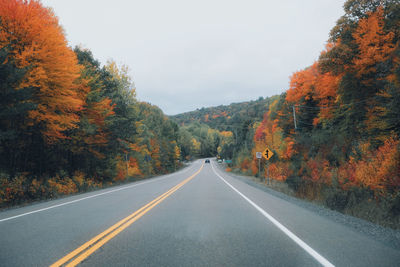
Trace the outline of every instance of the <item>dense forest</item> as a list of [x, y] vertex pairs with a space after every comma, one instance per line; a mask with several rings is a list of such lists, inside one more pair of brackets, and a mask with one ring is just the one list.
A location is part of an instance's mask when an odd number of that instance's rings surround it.
[[[252, 102], [199, 110], [175, 116], [176, 121], [185, 127], [202, 127], [202, 123], [214, 129], [230, 131], [234, 138], [232, 146], [221, 156], [233, 159], [233, 169], [251, 175], [256, 175], [258, 171], [258, 163], [255, 152], [262, 151], [267, 147], [275, 153], [269, 162], [268, 167], [269, 176], [274, 180], [284, 182], [299, 196], [323, 203], [331, 208], [395, 227], [400, 225], [400, 23], [400, 5], [398, 1], [371, 1], [349, 0], [344, 5], [345, 14], [337, 21], [337, 25], [332, 29], [326, 48], [315, 63], [304, 69], [296, 72], [291, 76], [289, 89], [280, 96], [262, 99]], [[267, 169], [264, 161], [262, 165], [262, 176], [266, 176]]]
[[239, 148], [243, 146], [247, 147], [247, 143], [251, 145], [251, 137], [255, 132], [248, 126], [256, 122], [261, 122], [265, 111], [273, 100], [278, 98], [278, 96], [270, 98], [260, 98], [255, 101], [236, 103], [228, 105], [215, 107], [203, 108], [193, 111], [171, 116], [171, 119], [180, 125], [180, 135], [179, 144], [182, 148], [182, 154], [183, 158], [187, 157], [189, 160], [192, 156], [201, 157], [219, 156], [230, 159], [234, 157], [234, 152]]
[[158, 107], [138, 101], [135, 96], [135, 88], [126, 66], [119, 66], [113, 61], [108, 62], [103, 66], [96, 60], [88, 49], [68, 47], [64, 33], [54, 13], [49, 9], [43, 7], [40, 1], [0, 0], [0, 7], [0, 145], [0, 207], [28, 200], [47, 198], [100, 187], [130, 178], [137, 178], [174, 171], [179, 166], [180, 150], [177, 144], [178, 138], [178, 126], [166, 117]]

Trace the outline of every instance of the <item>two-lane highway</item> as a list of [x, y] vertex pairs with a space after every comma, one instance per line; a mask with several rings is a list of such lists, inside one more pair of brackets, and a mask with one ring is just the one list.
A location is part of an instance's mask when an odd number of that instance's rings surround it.
[[0, 266], [59, 266], [63, 264], [90, 266], [293, 266], [317, 266], [321, 265], [354, 266], [396, 266], [400, 260], [400, 252], [350, 228], [246, 184], [217, 169], [214, 160], [209, 165], [197, 160], [189, 167], [176, 173], [127, 185], [33, 205], [0, 213]]

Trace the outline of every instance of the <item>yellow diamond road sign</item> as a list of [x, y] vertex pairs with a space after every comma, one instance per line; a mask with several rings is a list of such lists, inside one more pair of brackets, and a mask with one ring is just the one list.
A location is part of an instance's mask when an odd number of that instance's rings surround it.
[[268, 160], [275, 154], [268, 148], [266, 148], [263, 153], [264, 154], [262, 154], [265, 159]]

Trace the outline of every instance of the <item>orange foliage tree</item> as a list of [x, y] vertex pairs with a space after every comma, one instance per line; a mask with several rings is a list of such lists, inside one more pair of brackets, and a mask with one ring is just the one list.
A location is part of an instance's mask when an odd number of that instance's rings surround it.
[[[342, 75], [335, 75], [331, 72], [322, 73], [318, 62], [315, 62], [314, 64], [307, 68], [293, 74], [290, 80], [290, 87], [287, 91], [286, 100], [297, 105], [302, 104], [303, 102], [311, 99], [317, 101], [320, 108], [318, 116], [314, 119], [313, 123], [316, 124], [322, 119], [328, 119], [332, 118], [333, 107], [336, 101], [338, 86]], [[321, 52], [325, 54], [325, 51]]]
[[83, 108], [84, 100], [79, 92], [83, 89], [77, 81], [80, 74], [80, 69], [75, 54], [67, 45], [63, 30], [59, 24], [57, 18], [51, 10], [43, 7], [40, 1], [6, 0], [0, 0], [0, 48], [8, 47], [10, 60], [14, 60], [19, 68], [29, 67], [20, 87], [35, 87], [34, 96], [31, 101], [37, 104], [37, 108], [29, 112], [29, 125], [34, 126], [40, 125], [42, 136], [49, 142], [53, 142], [57, 140], [66, 138], [65, 131], [76, 127], [80, 117], [75, 113]]
[[381, 6], [374, 12], [369, 12], [366, 18], [361, 19], [358, 24], [358, 26], [353, 35], [359, 51], [358, 55], [354, 58], [353, 63], [358, 77], [364, 76], [364, 82], [368, 84], [373, 81], [373, 77], [368, 77], [371, 73], [375, 73], [377, 70], [377, 65], [382, 62], [387, 60], [392, 52], [394, 51], [395, 47], [393, 43], [394, 33], [392, 32], [385, 33], [383, 29], [384, 23], [383, 10]]
[[111, 116], [115, 114], [114, 110], [115, 106], [110, 98], [104, 95], [105, 87], [100, 77], [99, 71], [90, 52], [84, 49], [76, 48], [75, 52], [80, 60], [79, 62], [82, 67], [79, 82], [86, 91], [81, 91], [82, 97], [85, 97], [85, 104], [83, 108], [78, 114], [80, 118], [79, 128], [72, 131], [70, 135], [72, 140], [72, 152], [81, 154], [84, 152], [88, 152], [96, 157], [103, 160], [106, 156], [100, 151], [106, 146], [109, 141], [110, 130], [108, 129], [107, 120]]

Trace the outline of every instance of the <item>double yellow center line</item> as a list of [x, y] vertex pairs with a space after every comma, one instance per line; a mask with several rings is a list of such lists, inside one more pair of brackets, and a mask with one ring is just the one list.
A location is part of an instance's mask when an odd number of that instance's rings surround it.
[[75, 266], [77, 265], [102, 246], [129, 226], [141, 217], [176, 191], [192, 179], [202, 171], [203, 164], [198, 171], [191, 176], [186, 179], [163, 194], [156, 198], [133, 213], [127, 217], [121, 220], [106, 230], [85, 243], [62, 258], [51, 265], [51, 267], [62, 266]]

